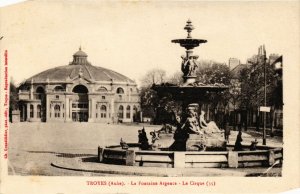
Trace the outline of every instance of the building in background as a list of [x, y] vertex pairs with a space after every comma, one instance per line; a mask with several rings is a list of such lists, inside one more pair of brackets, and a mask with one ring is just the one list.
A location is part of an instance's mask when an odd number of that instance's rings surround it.
[[73, 61], [68, 65], [57, 67], [44, 71], [25, 80], [19, 87], [19, 103], [20, 117], [21, 121], [38, 122], [103, 122], [107, 123], [114, 122], [134, 122], [138, 117], [138, 112], [140, 108], [140, 98], [136, 83], [127, 77], [116, 72], [102, 67], [94, 66], [88, 62], [86, 53], [80, 49], [73, 56]]
[[233, 69], [241, 64], [239, 59], [235, 58], [229, 58], [228, 64], [230, 69]]

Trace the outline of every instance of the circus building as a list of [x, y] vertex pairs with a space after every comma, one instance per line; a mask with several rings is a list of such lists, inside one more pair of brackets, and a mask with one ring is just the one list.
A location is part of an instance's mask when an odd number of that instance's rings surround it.
[[19, 100], [20, 120], [32, 122], [102, 122], [106, 123], [119, 122], [133, 122], [138, 118], [137, 114], [140, 108], [139, 104], [140, 100], [136, 83], [132, 80], [125, 76], [112, 70], [93, 65], [86, 60], [88, 55], [80, 49], [73, 56], [73, 61], [69, 65], [61, 66], [44, 71], [25, 80], [19, 87]]

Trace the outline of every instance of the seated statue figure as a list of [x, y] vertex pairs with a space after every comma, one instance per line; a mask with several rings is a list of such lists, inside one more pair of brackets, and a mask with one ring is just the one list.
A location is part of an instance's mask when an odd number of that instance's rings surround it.
[[221, 132], [220, 130], [214, 121], [210, 121], [209, 123], [206, 122], [204, 117], [205, 113], [206, 112], [202, 111], [201, 112], [199, 119], [199, 123], [201, 130], [205, 131], [203, 132], [207, 134], [210, 133], [216, 133]]
[[181, 127], [181, 128], [186, 130], [188, 132], [186, 133], [197, 134], [203, 134], [200, 129], [198, 120], [197, 119], [197, 114], [193, 109], [189, 109], [188, 112], [188, 116], [185, 122]]

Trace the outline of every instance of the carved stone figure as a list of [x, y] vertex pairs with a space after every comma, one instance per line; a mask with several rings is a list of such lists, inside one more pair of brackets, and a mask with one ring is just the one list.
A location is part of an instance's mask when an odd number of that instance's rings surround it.
[[199, 125], [202, 131], [203, 129], [204, 133], [208, 134], [209, 133], [216, 133], [221, 132], [220, 130], [214, 121], [210, 121], [209, 123], [206, 122], [204, 117], [205, 113], [206, 112], [202, 111], [201, 112], [199, 119]]
[[181, 58], [183, 59], [182, 64], [182, 65], [181, 69], [184, 75], [184, 76], [188, 77], [189, 76], [195, 76], [195, 70], [196, 70], [198, 66], [194, 56], [189, 56], [188, 60], [187, 58], [182, 56]]
[[257, 139], [254, 140], [256, 141], [252, 141], [250, 147], [250, 151], [254, 151], [258, 148], [256, 147], [258, 143]]
[[201, 133], [198, 121], [197, 115], [193, 108], [191, 106], [188, 110], [188, 116], [185, 122], [182, 126], [181, 128], [187, 131], [187, 133], [199, 134]]

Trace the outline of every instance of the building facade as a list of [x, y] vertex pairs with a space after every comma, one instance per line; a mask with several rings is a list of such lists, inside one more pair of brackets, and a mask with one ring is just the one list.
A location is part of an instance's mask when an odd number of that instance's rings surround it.
[[137, 84], [129, 78], [114, 71], [100, 67], [91, 65], [87, 60], [87, 54], [80, 49], [73, 56], [73, 61], [68, 65], [53, 68], [42, 72], [24, 81], [19, 87], [19, 103], [20, 117], [21, 121], [38, 122], [103, 122], [107, 123], [120, 122], [132, 122], [137, 120], [140, 107], [140, 99]]

